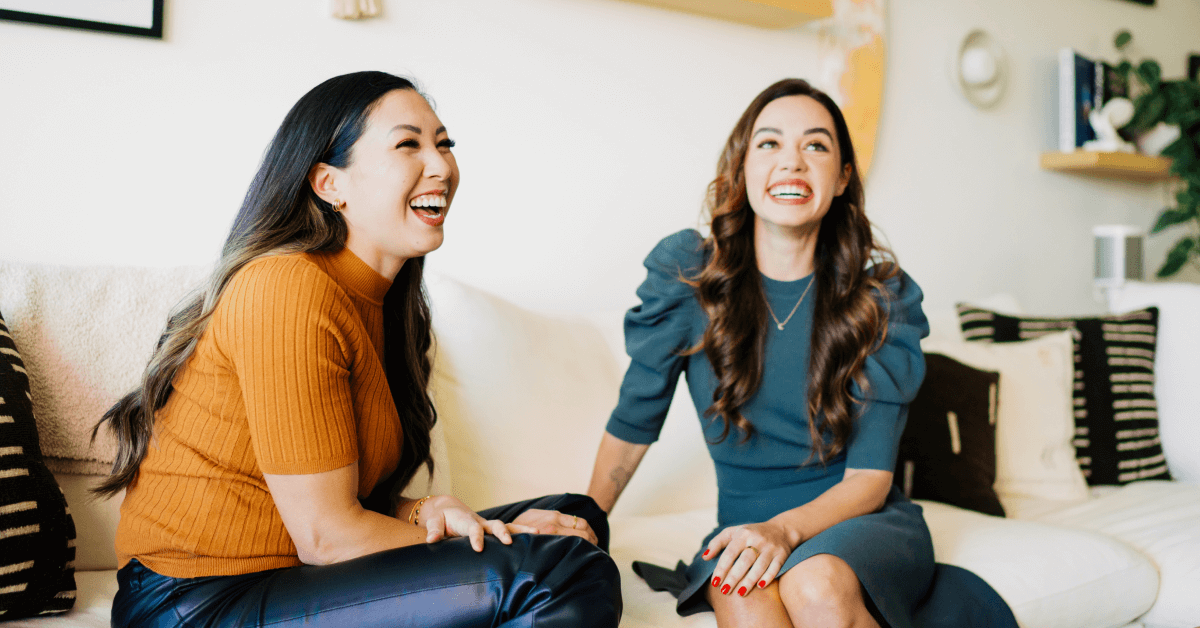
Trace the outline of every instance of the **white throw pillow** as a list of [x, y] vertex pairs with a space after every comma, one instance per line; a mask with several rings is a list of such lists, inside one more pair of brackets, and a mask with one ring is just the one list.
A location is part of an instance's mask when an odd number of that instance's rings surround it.
[[1081, 500], [1087, 498], [1087, 486], [1076, 459], [1072, 443], [1074, 432], [1073, 406], [1074, 356], [1071, 332], [1065, 331], [1026, 342], [1000, 343], [958, 342], [928, 339], [921, 344], [925, 352], [941, 353], [973, 367], [1000, 373], [1000, 380], [996, 437], [997, 478], [995, 487], [999, 497], [1020, 496], [1054, 500]]
[[1159, 419], [1159, 432], [1168, 469], [1174, 479], [1200, 485], [1200, 407], [1195, 400], [1195, 390], [1200, 378], [1200, 330], [1196, 322], [1200, 311], [1200, 285], [1183, 283], [1131, 283], [1117, 293], [1114, 306], [1119, 313], [1156, 305], [1160, 310], [1155, 362], [1155, 390]]

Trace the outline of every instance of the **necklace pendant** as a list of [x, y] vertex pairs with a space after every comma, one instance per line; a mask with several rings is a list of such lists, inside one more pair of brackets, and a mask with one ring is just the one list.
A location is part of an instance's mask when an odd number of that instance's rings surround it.
[[783, 331], [784, 329], [784, 324], [782, 323], [777, 323], [777, 326], [778, 330]]

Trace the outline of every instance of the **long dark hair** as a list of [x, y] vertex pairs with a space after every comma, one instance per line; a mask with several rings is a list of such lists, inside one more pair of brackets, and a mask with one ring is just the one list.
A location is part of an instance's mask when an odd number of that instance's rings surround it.
[[717, 175], [708, 189], [707, 208], [711, 218], [711, 235], [703, 242], [710, 255], [699, 275], [686, 281], [696, 287], [698, 300], [710, 320], [701, 339], [689, 352], [704, 351], [718, 380], [706, 417], [719, 417], [724, 426], [718, 442], [727, 438], [733, 426], [741, 430], [744, 440], [754, 433], [754, 424], [740, 412], [761, 386], [768, 312], [754, 247], [754, 216], [747, 197], [744, 166], [754, 123], [767, 104], [782, 97], [800, 95], [811, 97], [826, 108], [834, 120], [842, 167], [851, 166], [850, 181], [842, 194], [836, 197], [818, 229], [814, 263], [815, 303], [807, 396], [807, 408], [814, 453], [824, 462], [843, 451], [855, 419], [855, 402], [849, 390], [853, 381], [866, 391], [867, 385], [863, 371], [866, 358], [878, 348], [887, 330], [887, 312], [876, 297], [886, 293], [883, 282], [900, 272], [890, 251], [875, 241], [864, 208], [863, 189], [847, 124], [839, 108], [828, 95], [800, 79], [784, 79], [768, 87], [753, 100], [733, 129], [718, 162]]
[[[111, 475], [93, 490], [97, 495], [112, 495], [134, 483], [153, 434], [154, 414], [168, 402], [175, 378], [193, 352], [231, 278], [248, 263], [263, 256], [305, 252], [336, 252], [344, 248], [348, 229], [342, 216], [315, 194], [308, 180], [309, 171], [320, 162], [345, 169], [353, 158], [352, 150], [378, 100], [393, 90], [417, 90], [412, 81], [381, 72], [359, 72], [331, 78], [309, 91], [291, 108], [271, 142], [236, 217], [217, 264], [207, 282], [170, 314], [165, 330], [141, 378], [140, 385], [110, 408], [93, 430], [93, 439], [105, 423], [117, 439], [118, 449]], [[400, 464], [388, 481], [403, 488], [423, 463], [433, 473], [429, 434], [436, 420], [436, 412], [427, 391], [431, 367], [429, 352], [432, 342], [430, 311], [422, 280], [424, 257], [405, 262], [385, 297], [383, 309], [387, 379], [402, 425], [403, 444]]]

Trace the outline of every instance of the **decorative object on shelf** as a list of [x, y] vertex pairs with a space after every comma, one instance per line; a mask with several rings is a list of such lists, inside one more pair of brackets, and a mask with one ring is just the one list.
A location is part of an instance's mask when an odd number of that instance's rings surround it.
[[381, 13], [381, 9], [380, 0], [332, 0], [332, 4], [331, 9], [333, 17], [341, 19], [354, 20], [378, 17]]
[[992, 36], [980, 29], [974, 29], [967, 33], [958, 45], [952, 65], [952, 76], [957, 88], [970, 103], [979, 108], [988, 108], [997, 104], [1003, 95], [1007, 81], [1007, 64], [1005, 52]]
[[1082, 145], [1084, 150], [1101, 152], [1122, 152], [1131, 153], [1136, 152], [1136, 146], [1120, 137], [1118, 130], [1126, 125], [1132, 120], [1134, 112], [1134, 104], [1126, 98], [1114, 98], [1098, 109], [1093, 109], [1089, 116], [1089, 121], [1097, 138], [1086, 142]]
[[1141, 281], [1144, 277], [1144, 261], [1143, 246], [1146, 230], [1134, 226], [1124, 225], [1098, 225], [1093, 228], [1094, 244], [1094, 288], [1098, 299], [1102, 299], [1108, 306], [1108, 311], [1113, 312], [1118, 293], [1128, 281]]
[[1071, 48], [1064, 48], [1059, 51], [1058, 63], [1059, 75], [1059, 150], [1068, 153], [1082, 147], [1085, 142], [1095, 139], [1095, 134], [1089, 120], [1090, 115], [1095, 107], [1096, 64], [1093, 60], [1080, 54]]
[[[1128, 127], [1136, 132], [1146, 132], [1155, 129], [1161, 124], [1178, 126], [1180, 135], [1161, 149], [1161, 155], [1171, 159], [1170, 172], [1183, 181], [1182, 189], [1175, 194], [1176, 206], [1162, 209], [1150, 233], [1157, 234], [1169, 228], [1188, 226], [1188, 232], [1173, 245], [1156, 274], [1160, 278], [1173, 276], [1186, 264], [1190, 262], [1200, 268], [1200, 82], [1188, 79], [1162, 80], [1159, 62], [1148, 58], [1135, 67], [1126, 59], [1117, 69], [1138, 84], [1134, 116]], [[1116, 34], [1114, 45], [1122, 52], [1130, 43], [1133, 37], [1126, 30]]]
[[[91, 2], [76, 0], [0, 0], [0, 20], [6, 20], [146, 37], [163, 39], [163, 10], [164, 0], [125, 0], [121, 2]], [[28, 10], [36, 5], [36, 12]]]
[[1181, 135], [1180, 126], [1160, 122], [1149, 130], [1137, 136], [1136, 143], [1139, 151], [1145, 155], [1154, 156], [1159, 156], [1165, 148], [1176, 141]]

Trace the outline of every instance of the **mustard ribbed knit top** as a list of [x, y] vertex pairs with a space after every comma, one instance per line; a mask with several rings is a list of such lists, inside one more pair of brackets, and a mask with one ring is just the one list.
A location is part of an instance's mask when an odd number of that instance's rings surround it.
[[174, 391], [155, 419], [154, 438], [122, 505], [115, 545], [121, 567], [134, 557], [155, 572], [172, 577], [235, 575], [301, 564], [262, 474], [308, 474], [334, 470], [359, 461], [358, 497], [363, 498], [398, 466], [402, 429], [383, 368], [383, 298], [391, 283], [345, 248], [336, 254], [301, 254], [264, 257], [249, 264], [231, 278], [195, 351], [174, 381]]

